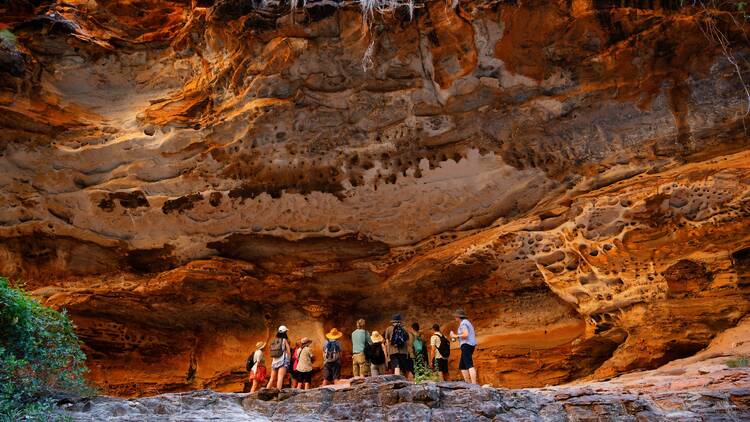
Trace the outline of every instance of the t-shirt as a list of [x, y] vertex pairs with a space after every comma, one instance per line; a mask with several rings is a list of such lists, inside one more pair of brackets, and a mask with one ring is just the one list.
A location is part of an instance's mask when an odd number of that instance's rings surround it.
[[352, 343], [352, 353], [355, 354], [359, 353], [363, 353], [367, 344], [371, 344], [370, 336], [366, 330], [362, 329], [357, 329], [351, 333]]
[[250, 369], [255, 372], [258, 366], [258, 365], [263, 363], [264, 361], [264, 355], [263, 350], [259, 349], [254, 352], [253, 359], [254, 363], [252, 368]]
[[[459, 339], [459, 344], [468, 344], [475, 347], [477, 343], [476, 340], [474, 328], [468, 319], [462, 319], [459, 325], [458, 331]], [[468, 332], [468, 337], [464, 338], [460, 336], [465, 332]]]
[[394, 346], [391, 342], [392, 335], [394, 328], [393, 324], [386, 329], [384, 336], [387, 342], [387, 350], [389, 356], [395, 354], [401, 354], [410, 355], [410, 348], [413, 352], [413, 344], [412, 346], [413, 339], [412, 335], [407, 331], [407, 335], [408, 337], [406, 343], [400, 347]]
[[444, 359], [446, 358], [441, 355], [441, 354], [439, 350], [439, 346], [441, 343], [441, 341], [449, 341], [446, 339], [442, 339], [440, 338], [442, 337], [437, 334], [433, 334], [431, 338], [431, 346], [433, 346], [435, 353], [435, 358]]
[[297, 369], [298, 372], [307, 372], [312, 371], [312, 353], [309, 346], [306, 346], [301, 349], [298, 360]]

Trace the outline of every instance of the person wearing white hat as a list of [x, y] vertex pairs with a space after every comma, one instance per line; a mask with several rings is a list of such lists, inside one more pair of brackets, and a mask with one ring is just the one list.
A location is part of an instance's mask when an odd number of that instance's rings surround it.
[[288, 338], [288, 328], [282, 324], [278, 329], [276, 336], [269, 346], [269, 353], [272, 358], [272, 369], [267, 388], [273, 388], [275, 383], [276, 388], [280, 390], [282, 389], [287, 370], [290, 364], [291, 350]]

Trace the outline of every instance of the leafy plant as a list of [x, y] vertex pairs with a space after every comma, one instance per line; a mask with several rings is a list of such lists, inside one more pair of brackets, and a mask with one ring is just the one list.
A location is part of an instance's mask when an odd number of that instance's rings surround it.
[[733, 359], [727, 360], [725, 363], [728, 367], [733, 368], [747, 367], [750, 366], [750, 360], [749, 358], [745, 356], [741, 356]]
[[92, 394], [93, 390], [87, 386], [83, 376], [87, 369], [84, 364], [85, 355], [80, 348], [80, 342], [74, 331], [74, 327], [66, 314], [44, 306], [18, 288], [10, 286], [6, 278], [0, 277], [0, 420], [47, 420], [62, 419], [59, 415], [54, 415], [53, 396], [60, 393], [80, 395]]
[[432, 381], [436, 382], [440, 381], [440, 377], [438, 372], [429, 367], [423, 358], [421, 354], [417, 354], [415, 361], [415, 375], [414, 379], [417, 384], [424, 382], [430, 382]]
[[5, 47], [10, 49], [14, 49], [16, 45], [16, 36], [10, 30], [6, 29], [0, 29], [0, 45], [4, 45]]

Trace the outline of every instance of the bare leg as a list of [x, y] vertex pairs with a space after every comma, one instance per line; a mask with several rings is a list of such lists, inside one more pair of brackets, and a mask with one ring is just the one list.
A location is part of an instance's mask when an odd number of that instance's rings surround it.
[[253, 380], [251, 389], [251, 393], [257, 391], [258, 387], [258, 382], [257, 380]]
[[461, 373], [466, 383], [470, 383], [471, 381], [470, 377], [469, 372], [468, 370], [463, 370], [462, 368]]
[[309, 390], [310, 388], [310, 384], [309, 382], [305, 382], [304, 385], [304, 390]]
[[285, 379], [286, 371], [287, 371], [285, 367], [281, 367], [278, 371], [278, 380], [277, 387], [280, 391], [283, 387], [283, 384]]
[[266, 387], [267, 389], [271, 389], [273, 386], [276, 379], [276, 377], [278, 370], [274, 369], [272, 369], [271, 374], [269, 378], [269, 381]]
[[469, 369], [470, 379], [471, 379], [471, 383], [476, 384], [478, 384], [477, 379], [477, 373], [475, 368], [473, 367]]
[[401, 372], [399, 367], [396, 367], [394, 370], [394, 374], [397, 375], [401, 375]]

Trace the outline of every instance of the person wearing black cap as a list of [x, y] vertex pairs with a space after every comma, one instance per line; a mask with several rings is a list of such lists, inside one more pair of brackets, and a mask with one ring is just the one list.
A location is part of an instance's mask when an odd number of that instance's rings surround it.
[[403, 375], [412, 380], [413, 376], [409, 367], [409, 346], [412, 341], [412, 337], [402, 325], [402, 320], [400, 314], [395, 314], [392, 319], [391, 324], [385, 331], [385, 344], [388, 354], [391, 367], [396, 375]]

